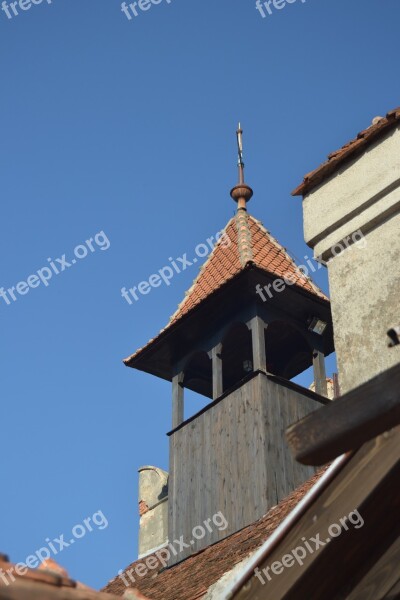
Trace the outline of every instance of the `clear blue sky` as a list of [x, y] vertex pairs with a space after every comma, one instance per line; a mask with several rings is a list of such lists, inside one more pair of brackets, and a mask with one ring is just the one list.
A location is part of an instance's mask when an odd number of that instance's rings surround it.
[[[222, 228], [235, 210], [228, 191], [236, 180], [234, 131], [239, 118], [245, 129], [246, 176], [255, 193], [249, 209], [298, 259], [311, 252], [303, 242], [301, 200], [289, 195], [305, 174], [377, 117], [400, 104], [400, 83], [396, 66], [399, 50], [400, 0], [298, 0], [262, 20], [253, 0], [165, 0], [130, 21], [121, 13], [119, 0], [47, 0], [11, 19], [0, 12], [1, 75], [0, 116], [1, 209], [0, 232], [0, 286], [11, 288], [64, 254], [70, 258], [75, 247], [104, 230], [111, 248], [93, 252], [52, 279], [8, 304], [0, 297], [2, 426], [0, 549], [19, 562], [43, 546], [45, 539], [68, 535], [72, 527], [101, 509], [110, 527], [87, 535], [56, 558], [74, 577], [98, 588], [137, 556], [137, 467], [149, 463], [168, 469], [167, 438], [171, 417], [169, 384], [124, 367], [121, 359], [141, 346], [164, 326], [198, 271], [194, 266], [131, 306], [120, 297], [121, 286], [132, 287]], [[314, 279], [327, 292], [326, 273], [320, 271]]]

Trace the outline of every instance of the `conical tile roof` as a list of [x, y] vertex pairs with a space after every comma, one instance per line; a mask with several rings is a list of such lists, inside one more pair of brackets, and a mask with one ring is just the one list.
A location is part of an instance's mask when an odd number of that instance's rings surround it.
[[[294, 261], [279, 243], [264, 227], [261, 222], [248, 214], [246, 210], [239, 210], [226, 226], [221, 237], [188, 291], [167, 325], [159, 335], [171, 327], [230, 280], [236, 276], [251, 264], [276, 277], [288, 277], [295, 282], [293, 287], [297, 286], [319, 298], [328, 301], [327, 297], [310, 279], [300, 272]], [[158, 338], [158, 336], [123, 362], [128, 363]]]

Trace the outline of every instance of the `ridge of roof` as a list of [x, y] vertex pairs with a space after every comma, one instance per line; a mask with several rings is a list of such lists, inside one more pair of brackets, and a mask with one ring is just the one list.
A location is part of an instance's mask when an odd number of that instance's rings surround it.
[[[284, 247], [278, 242], [259, 220], [243, 210], [239, 210], [222, 231], [222, 236], [201, 268], [190, 289], [186, 292], [185, 297], [171, 318], [167, 327], [175, 323], [178, 319], [244, 269], [250, 263], [271, 274], [281, 276], [287, 273], [287, 269], [292, 269], [297, 284], [327, 301], [326, 295], [308, 277], [297, 275], [295, 262]], [[219, 281], [213, 272], [209, 278], [213, 280], [206, 290], [205, 285], [201, 280], [203, 275], [213, 268], [212, 261], [220, 260], [221, 265], [215, 265], [215, 271], [223, 278]], [[233, 245], [234, 252], [221, 257], [223, 241], [224, 235], [229, 238], [230, 242], [228, 249]], [[277, 248], [274, 254], [271, 248], [265, 250], [263, 242], [270, 242]], [[278, 254], [282, 254], [283, 260], [279, 263]], [[222, 270], [223, 266], [228, 267], [226, 275]], [[264, 236], [257, 236], [257, 228]], [[226, 263], [230, 258], [231, 264]], [[193, 298], [197, 291], [197, 297]]]
[[[284, 519], [323, 475], [328, 467], [324, 467], [275, 506], [271, 507], [267, 512], [265, 516], [237, 532], [189, 557], [169, 568], [156, 570], [150, 570], [131, 585], [153, 600], [198, 600], [204, 596], [209, 588], [236, 565], [253, 554], [272, 534]], [[127, 588], [121, 577], [116, 577], [107, 584], [101, 591], [121, 596]], [[121, 573], [128, 579], [128, 572], [132, 573], [136, 566], [144, 564], [148, 557], [135, 561]]]
[[163, 334], [201, 303], [244, 270], [251, 264], [273, 276], [282, 277], [290, 274], [294, 281], [296, 286], [328, 302], [329, 300], [322, 290], [315, 285], [309, 277], [299, 273], [295, 262], [284, 247], [276, 240], [260, 221], [243, 210], [239, 210], [237, 215], [231, 218], [221, 233], [221, 236], [205, 262], [201, 267], [198, 274], [166, 326], [144, 346], [122, 361], [127, 365], [159, 338]]
[[315, 188], [336, 171], [346, 162], [357, 157], [370, 145], [377, 139], [400, 122], [400, 106], [387, 113], [386, 117], [376, 118], [370, 126], [362, 131], [353, 139], [339, 149], [329, 154], [327, 160], [314, 170], [304, 176], [303, 182], [292, 191], [293, 196], [301, 195], [304, 196]]
[[240, 262], [242, 267], [245, 267], [248, 263], [253, 261], [254, 257], [252, 244], [253, 244], [251, 231], [249, 225], [249, 216], [245, 210], [239, 209], [235, 217], [237, 230], [237, 243]]

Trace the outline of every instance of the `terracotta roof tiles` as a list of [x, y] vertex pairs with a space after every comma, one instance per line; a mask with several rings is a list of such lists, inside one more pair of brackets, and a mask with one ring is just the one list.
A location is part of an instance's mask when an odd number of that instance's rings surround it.
[[400, 107], [388, 112], [385, 118], [374, 119], [373, 124], [369, 127], [358, 134], [357, 137], [346, 144], [338, 150], [328, 155], [328, 160], [316, 169], [305, 176], [302, 183], [292, 192], [292, 196], [301, 195], [305, 195], [314, 189], [335, 172], [346, 162], [355, 158], [365, 151], [367, 147], [393, 127], [397, 126], [400, 122]]
[[106, 595], [74, 581], [69, 578], [67, 572], [53, 561], [49, 561], [38, 569], [22, 569], [21, 564], [15, 565], [11, 563], [6, 555], [0, 553], [0, 600], [13, 600], [17, 598], [20, 600], [112, 600], [113, 596]]
[[[276, 277], [290, 276], [297, 286], [322, 299], [328, 301], [324, 293], [314, 284], [310, 278], [300, 274], [294, 261], [287, 252], [262, 224], [262, 223], [250, 215], [246, 211], [240, 210], [237, 215], [230, 220], [224, 230], [223, 234], [205, 263], [201, 268], [198, 275], [166, 327], [161, 331], [159, 335], [163, 333], [207, 298], [240, 273], [249, 265], [253, 265]], [[127, 364], [155, 341], [157, 337], [124, 361]]]
[[[229, 238], [230, 242], [229, 246], [219, 243], [201, 270], [193, 285], [171, 319], [170, 324], [174, 323], [217, 289], [240, 272], [250, 262], [269, 273], [281, 277], [288, 274], [292, 275], [297, 285], [311, 293], [328, 300], [322, 291], [312, 283], [311, 279], [300, 276], [293, 260], [275, 238], [263, 227], [262, 223], [243, 211], [239, 211], [240, 215], [231, 219], [225, 229], [226, 235], [224, 239]], [[241, 221], [240, 234], [235, 226], [239, 217]], [[241, 231], [244, 226], [245, 231]]]
[[[142, 577], [136, 577], [133, 585], [152, 600], [198, 600], [204, 596], [209, 588], [236, 565], [248, 557], [262, 545], [317, 481], [326, 469], [324, 468], [277, 505], [269, 510], [265, 516], [251, 525], [233, 534], [221, 541], [184, 560], [171, 568], [149, 571]], [[122, 579], [117, 577], [106, 586], [103, 591], [122, 596], [127, 588]], [[146, 558], [133, 563], [122, 573], [128, 581], [127, 571], [134, 573], [133, 569], [141, 563], [145, 563]]]

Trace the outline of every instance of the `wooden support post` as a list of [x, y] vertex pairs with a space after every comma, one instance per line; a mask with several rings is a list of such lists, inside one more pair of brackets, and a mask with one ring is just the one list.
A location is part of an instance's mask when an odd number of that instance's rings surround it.
[[313, 356], [314, 379], [315, 383], [315, 392], [320, 395], [327, 397], [327, 386], [325, 364], [325, 358], [322, 352], [314, 349]]
[[215, 400], [221, 396], [223, 392], [223, 379], [222, 358], [221, 354], [222, 350], [222, 344], [219, 344], [213, 348], [211, 352], [212, 364], [213, 393], [213, 400]]
[[340, 397], [340, 391], [339, 378], [337, 373], [333, 373], [333, 381], [334, 395], [334, 399]]
[[252, 335], [253, 363], [253, 367], [254, 371], [260, 370], [265, 372], [267, 371], [266, 362], [265, 335], [266, 326], [262, 318], [258, 316], [254, 316], [251, 320], [249, 324], [251, 329]]
[[184, 389], [183, 387], [184, 373], [182, 372], [177, 375], [173, 377], [172, 384], [173, 408], [172, 425], [173, 430], [180, 425], [184, 420]]

